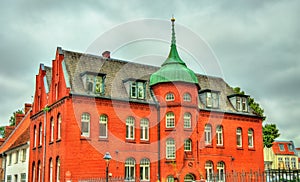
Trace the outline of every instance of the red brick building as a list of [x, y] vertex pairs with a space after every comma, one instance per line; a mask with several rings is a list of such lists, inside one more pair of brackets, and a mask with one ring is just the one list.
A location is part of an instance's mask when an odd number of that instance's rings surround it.
[[105, 172], [106, 164], [103, 157], [106, 152], [110, 152], [112, 159], [109, 165], [109, 170], [113, 178], [119, 176], [129, 181], [137, 179], [144, 181], [190, 181], [204, 179], [209, 179], [213, 176], [217, 176], [220, 181], [225, 181], [225, 173], [248, 171], [263, 171], [264, 167], [262, 136], [262, 118], [252, 113], [247, 102], [247, 96], [235, 94], [232, 88], [221, 78], [197, 74], [188, 68], [178, 55], [175, 42], [174, 19], [172, 19], [172, 41], [169, 55], [161, 67], [157, 67], [114, 59], [109, 56], [102, 57], [69, 51], [57, 48], [56, 55], [51, 67], [40, 65], [39, 72], [36, 78], [36, 88], [30, 126], [31, 135], [30, 148], [29, 181], [36, 181], [40, 179], [46, 181], [65, 181], [69, 179], [76, 181], [92, 178], [105, 178]]

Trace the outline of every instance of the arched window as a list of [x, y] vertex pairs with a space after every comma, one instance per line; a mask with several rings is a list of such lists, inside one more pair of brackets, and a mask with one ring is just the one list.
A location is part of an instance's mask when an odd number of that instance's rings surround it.
[[33, 162], [32, 167], [32, 180], [33, 182], [36, 181], [36, 169], [35, 162]]
[[142, 180], [149, 181], [150, 179], [150, 160], [145, 158], [141, 160], [140, 165], [140, 179]]
[[167, 182], [174, 182], [175, 181], [173, 176], [172, 175], [168, 175], [170, 176], [167, 176]]
[[212, 136], [211, 138], [212, 134], [212, 129], [210, 124], [206, 124], [205, 127], [205, 132], [204, 130], [205, 134], [205, 145], [211, 145], [212, 143]]
[[173, 93], [171, 92], [167, 93], [167, 94], [165, 98], [166, 101], [174, 101], [175, 97]]
[[237, 128], [236, 133], [236, 137], [237, 147], [240, 147], [238, 148], [242, 147], [242, 129], [241, 128]]
[[183, 97], [183, 101], [190, 102], [191, 100], [191, 95], [188, 93], [184, 93]]
[[53, 117], [51, 117], [50, 122], [50, 142], [53, 142], [54, 138], [54, 121]]
[[193, 182], [194, 180], [194, 176], [191, 174], [187, 174], [184, 178], [184, 182]]
[[39, 123], [39, 146], [43, 145], [42, 144], [43, 138], [43, 134], [42, 131], [43, 133], [42, 127], [42, 123]]
[[90, 114], [86, 113], [83, 113], [81, 117], [81, 135], [87, 137], [91, 136], [90, 135]]
[[223, 146], [223, 127], [220, 125], [218, 125], [216, 129], [216, 133], [217, 137], [216, 139], [217, 143], [217, 146]]
[[33, 147], [36, 147], [37, 143], [37, 129], [35, 124], [34, 126], [34, 131], [33, 136], [34, 134], [34, 140]]
[[60, 139], [61, 137], [61, 129], [62, 121], [61, 114], [58, 114], [57, 119], [57, 139]]
[[225, 180], [225, 164], [222, 160], [220, 163], [219, 161], [217, 165], [218, 177], [217, 175], [218, 180], [216, 181], [220, 182], [224, 182]]
[[143, 140], [149, 140], [149, 123], [148, 119], [144, 118], [141, 120], [140, 127], [140, 139]]
[[41, 163], [42, 162], [38, 161], [38, 171], [36, 172], [38, 172], [37, 176], [38, 178], [38, 182], [41, 182], [42, 181], [41, 177], [42, 179], [42, 173], [41, 175], [42, 170], [41, 172], [42, 168]]
[[205, 163], [206, 177], [207, 181], [209, 181], [213, 179], [213, 162], [212, 161], [208, 161]]
[[253, 129], [248, 129], [248, 146], [249, 148], [253, 148], [254, 146], [254, 134]]
[[59, 157], [57, 157], [56, 162], [56, 182], [59, 182], [60, 180], [60, 161]]
[[108, 119], [107, 115], [103, 114], [101, 116], [100, 114], [99, 127], [99, 133], [100, 131], [99, 137], [102, 138], [107, 138], [108, 136]]
[[191, 139], [186, 139], [184, 142], [184, 151], [192, 151], [192, 143]]
[[175, 116], [173, 112], [168, 112], [166, 115], [166, 128], [174, 128], [175, 126]]
[[49, 182], [53, 182], [53, 162], [51, 157], [49, 160]]
[[135, 164], [136, 164], [134, 159], [132, 158], [128, 158], [127, 160], [126, 158], [125, 165], [125, 180], [128, 181], [134, 181], [135, 179]]
[[135, 139], [135, 119], [132, 117], [128, 117], [126, 120], [126, 139], [130, 139], [131, 140]]
[[166, 143], [166, 159], [175, 159], [176, 157], [176, 148], [174, 139], [171, 138], [167, 140]]
[[191, 128], [191, 114], [189, 113], [185, 113], [184, 116], [184, 128]]

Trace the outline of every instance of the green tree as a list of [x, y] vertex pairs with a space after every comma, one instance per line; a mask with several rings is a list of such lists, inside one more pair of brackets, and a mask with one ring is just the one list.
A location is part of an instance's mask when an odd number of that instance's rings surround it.
[[272, 147], [274, 140], [280, 136], [279, 130], [276, 126], [276, 124], [265, 124], [267, 125], [263, 126], [263, 139], [264, 147], [270, 148], [271, 147]]
[[0, 129], [0, 136], [2, 139], [5, 135], [5, 126], [1, 126]]
[[[25, 113], [22, 111], [24, 110], [18, 109], [17, 111], [13, 112], [13, 113], [9, 120], [9, 126], [14, 126], [16, 121], [15, 115], [18, 113], [21, 114]], [[0, 129], [0, 137], [5, 137], [5, 126], [1, 126]]]

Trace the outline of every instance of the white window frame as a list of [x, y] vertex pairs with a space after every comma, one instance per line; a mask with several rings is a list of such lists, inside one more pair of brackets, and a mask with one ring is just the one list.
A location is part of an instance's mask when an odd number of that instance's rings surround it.
[[101, 94], [105, 91], [103, 91], [104, 89], [104, 84], [103, 86], [104, 79], [103, 81], [103, 76], [95, 76], [95, 80], [94, 93], [97, 94]]
[[184, 151], [187, 152], [191, 152], [192, 150], [192, 143], [191, 139], [186, 139], [184, 142]]
[[166, 94], [165, 99], [167, 101], [174, 101], [175, 99], [175, 97], [173, 93], [171, 92], [170, 92]]
[[183, 97], [183, 101], [190, 102], [191, 102], [191, 97], [190, 93], [184, 93]]
[[51, 117], [50, 122], [50, 142], [53, 142], [54, 140], [54, 119], [55, 118]]
[[248, 147], [250, 148], [254, 148], [254, 130], [250, 128], [249, 130], [248, 128]]
[[206, 177], [207, 181], [209, 181], [213, 179], [213, 162], [211, 161], [206, 161], [205, 165]]
[[241, 148], [243, 144], [242, 139], [242, 128], [238, 127], [236, 130], [236, 141], [237, 147]]
[[146, 158], [143, 158], [140, 163], [140, 179], [143, 181], [150, 181], [150, 160]]
[[60, 182], [60, 171], [61, 173], [60, 168], [60, 158], [57, 158], [56, 161], [56, 175], [55, 173], [56, 177], [56, 182]]
[[206, 124], [205, 127], [205, 132], [204, 130], [205, 134], [205, 145], [212, 145], [212, 126], [210, 124]]
[[39, 145], [37, 146], [42, 146], [43, 138], [43, 128], [42, 130], [43, 126], [41, 122], [39, 124]]
[[285, 164], [284, 162], [285, 166], [285, 169], [290, 169], [290, 158], [289, 157], [285, 157]]
[[206, 92], [206, 107], [211, 108], [219, 108], [219, 93], [214, 91], [208, 91], [210, 92]]
[[166, 158], [167, 160], [171, 160], [176, 159], [176, 147], [175, 140], [171, 138], [169, 139], [167, 139], [166, 142]]
[[185, 113], [184, 116], [184, 128], [191, 128], [192, 126], [191, 121], [192, 115], [189, 113]]
[[126, 121], [126, 139], [133, 140], [135, 139], [135, 119], [131, 116], [127, 118]]
[[107, 115], [103, 114], [101, 114], [99, 118], [99, 138], [108, 138], [108, 119]]
[[292, 157], [291, 160], [291, 167], [292, 169], [296, 169], [296, 158]]
[[[90, 136], [90, 114], [88, 113], [83, 113], [81, 116], [81, 136], [88, 137]], [[86, 131], [83, 131], [83, 126], [84, 124], [87, 125]]]
[[61, 139], [61, 131], [62, 119], [61, 114], [58, 114], [57, 117], [57, 138], [58, 140]]
[[216, 127], [216, 131], [217, 139], [216, 137], [217, 141], [216, 139], [217, 146], [223, 146], [223, 126], [219, 125]]
[[126, 158], [125, 165], [125, 181], [135, 181], [135, 164], [136, 164], [134, 159], [132, 158], [128, 158], [127, 160]]
[[149, 120], [145, 118], [143, 118], [140, 123], [140, 138], [141, 140], [148, 141], [149, 139]]
[[225, 163], [223, 161], [220, 161], [220, 163], [219, 161], [217, 165], [218, 179], [217, 178], [218, 182], [225, 182]]
[[166, 128], [174, 128], [175, 126], [175, 114], [174, 113], [170, 111], [171, 112], [167, 112], [166, 115]]
[[184, 182], [194, 182], [195, 179], [193, 175], [191, 174], [186, 174], [184, 178]]
[[50, 158], [49, 163], [49, 182], [53, 182], [53, 160], [54, 159]]
[[27, 173], [22, 173], [20, 174], [21, 178], [21, 180], [20, 178], [21, 182], [26, 182], [27, 181], [26, 174]]
[[33, 147], [36, 147], [37, 145], [37, 128], [35, 124], [34, 127], [34, 142]]

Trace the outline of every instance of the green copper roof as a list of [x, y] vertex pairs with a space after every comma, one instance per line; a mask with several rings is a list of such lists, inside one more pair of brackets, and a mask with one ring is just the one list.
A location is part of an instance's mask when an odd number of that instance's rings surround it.
[[163, 64], [162, 64], [160, 69], [151, 75], [150, 80], [150, 86], [152, 86], [159, 83], [171, 82], [178, 81], [191, 83], [198, 84], [198, 80], [194, 72], [187, 67], [185, 63], [181, 60], [177, 51], [174, 27], [174, 23], [175, 19], [173, 18], [171, 19], [172, 23], [172, 39], [170, 52], [168, 57]]

